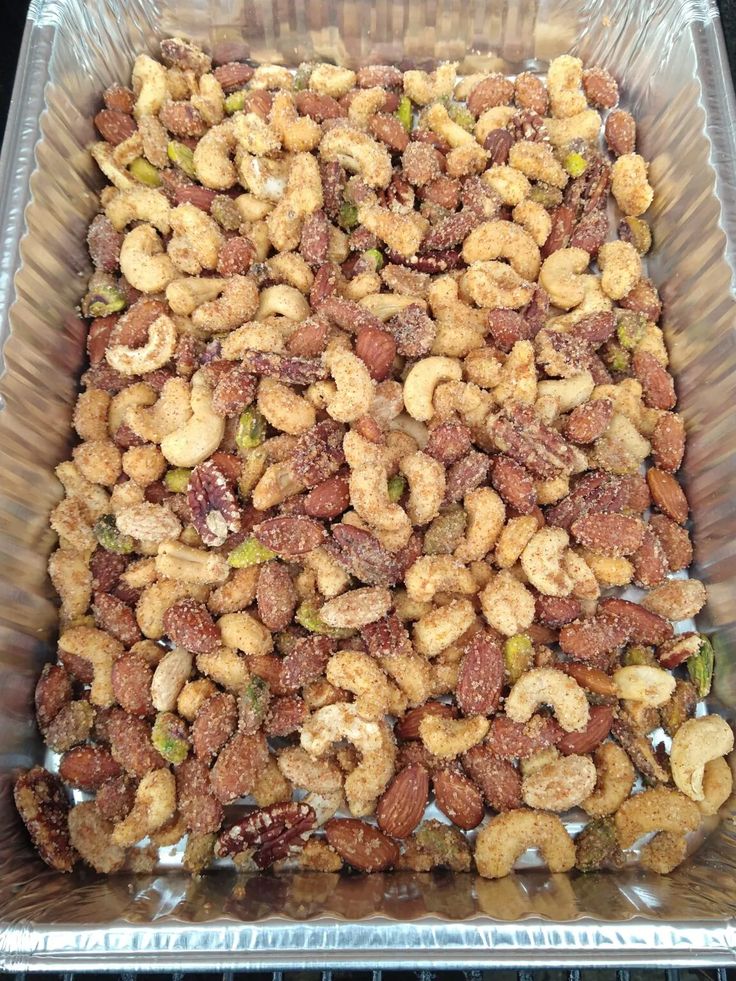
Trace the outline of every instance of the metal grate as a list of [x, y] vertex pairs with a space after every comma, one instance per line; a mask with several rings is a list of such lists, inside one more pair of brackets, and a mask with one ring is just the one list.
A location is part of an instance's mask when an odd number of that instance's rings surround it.
[[[716, 969], [657, 969], [613, 970], [585, 968], [569, 970], [556, 969], [529, 971], [498, 970], [440, 971], [381, 970], [325, 971], [294, 970], [267, 972], [253, 972], [187, 973], [181, 972], [145, 973], [145, 981], [335, 981], [736, 981], [736, 970]], [[115, 974], [97, 973], [78, 975], [71, 973], [44, 974], [28, 972], [12, 974], [12, 981], [105, 981], [136, 981], [139, 975], [129, 972]]]

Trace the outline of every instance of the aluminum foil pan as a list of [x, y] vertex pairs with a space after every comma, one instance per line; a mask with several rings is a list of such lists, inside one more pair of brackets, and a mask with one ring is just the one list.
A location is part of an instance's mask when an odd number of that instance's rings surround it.
[[736, 961], [736, 803], [726, 804], [723, 821], [693, 857], [667, 878], [628, 868], [620, 873], [568, 877], [530, 870], [494, 883], [469, 875], [395, 874], [353, 877], [311, 873], [245, 877], [223, 870], [194, 882], [165, 857], [155, 874], [102, 878], [85, 871], [61, 877], [35, 858], [12, 806], [13, 772], [45, 758], [31, 712], [34, 683], [54, 636], [55, 610], [45, 560], [53, 543], [46, 516], [60, 494], [52, 469], [68, 452], [70, 415], [84, 352], [84, 331], [75, 311], [89, 265], [83, 242], [100, 180], [84, 147], [94, 138], [91, 122], [101, 88], [128, 75], [134, 56], [173, 32], [256, 59], [294, 65], [305, 59], [426, 65], [452, 58], [463, 71], [544, 69], [550, 58], [569, 51], [609, 68], [622, 82], [622, 101], [639, 119], [640, 142], [657, 194], [652, 211], [656, 246], [649, 268], [665, 299], [665, 327], [690, 439], [685, 474], [696, 525], [697, 574], [709, 584], [708, 629], [718, 651], [718, 686], [710, 708], [733, 719], [736, 706], [736, 548], [736, 429], [732, 419], [736, 395], [736, 132], [736, 112], [714, 0], [310, 0], [47, 0], [32, 0], [0, 165], [0, 328], [5, 344], [0, 423], [0, 965], [12, 970], [212, 969], [302, 967], [645, 965], [727, 964]]

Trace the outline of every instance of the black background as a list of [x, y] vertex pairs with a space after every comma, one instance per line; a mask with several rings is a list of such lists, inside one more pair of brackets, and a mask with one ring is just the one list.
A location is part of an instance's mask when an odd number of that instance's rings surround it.
[[[28, 4], [28, 0], [0, 0], [0, 126], [3, 131], [12, 89], [17, 59], [23, 31]], [[721, 12], [731, 68], [733, 75], [736, 67], [736, 0], [720, 0], [719, 5]]]

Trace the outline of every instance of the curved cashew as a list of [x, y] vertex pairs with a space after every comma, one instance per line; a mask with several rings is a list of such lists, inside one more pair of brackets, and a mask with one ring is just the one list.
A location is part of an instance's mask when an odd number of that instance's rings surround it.
[[225, 287], [226, 283], [224, 279], [216, 277], [186, 277], [173, 280], [166, 288], [166, 298], [174, 314], [188, 316], [200, 305], [217, 298]]
[[674, 833], [685, 833], [693, 831], [699, 826], [701, 817], [698, 807], [692, 800], [677, 791], [664, 787], [657, 787], [638, 794], [624, 801], [615, 814], [616, 835], [621, 848], [629, 848], [642, 836], [655, 831], [664, 831]]
[[613, 814], [629, 796], [636, 776], [634, 768], [626, 752], [617, 743], [607, 742], [597, 748], [593, 754], [597, 775], [596, 787], [587, 798], [581, 802], [581, 807], [592, 817], [596, 818]]
[[707, 763], [732, 751], [734, 744], [733, 732], [727, 722], [716, 714], [688, 720], [681, 725], [673, 737], [670, 758], [672, 776], [677, 788], [694, 801], [702, 801], [705, 796], [703, 788], [704, 770]]
[[301, 745], [311, 756], [320, 757], [329, 751], [333, 744], [345, 739], [352, 743], [361, 755], [361, 762], [345, 779], [345, 793], [351, 813], [358, 818], [373, 813], [376, 801], [387, 785], [393, 774], [395, 766], [395, 745], [389, 726], [382, 720], [367, 720], [361, 717], [353, 703], [338, 703], [325, 706], [312, 714], [303, 724], [301, 734]]
[[453, 759], [483, 740], [488, 731], [490, 722], [482, 716], [470, 716], [459, 719], [448, 718], [440, 716], [426, 715], [420, 722], [419, 733], [423, 743], [430, 753], [442, 759]]
[[61, 651], [81, 657], [92, 664], [94, 673], [90, 693], [90, 701], [94, 706], [108, 707], [114, 704], [116, 700], [113, 692], [111, 674], [113, 661], [123, 653], [123, 645], [116, 639], [104, 631], [91, 627], [80, 626], [67, 629], [60, 636], [58, 646]]
[[236, 144], [233, 120], [229, 119], [209, 129], [199, 140], [193, 152], [193, 161], [198, 180], [206, 187], [216, 190], [227, 190], [236, 183], [238, 175], [234, 164], [230, 158]]
[[490, 488], [480, 487], [468, 492], [464, 498], [464, 507], [468, 517], [465, 538], [455, 549], [454, 556], [462, 562], [481, 561], [494, 547], [503, 528], [506, 516], [505, 505], [497, 493]]
[[583, 63], [580, 59], [569, 55], [563, 55], [551, 60], [548, 70], [547, 84], [552, 112], [555, 117], [566, 118], [581, 112], [587, 108], [587, 100], [581, 88]]
[[305, 398], [297, 394], [293, 388], [273, 378], [263, 377], [259, 384], [257, 400], [258, 408], [269, 423], [281, 431], [293, 435], [299, 435], [314, 427], [316, 420], [315, 409]]
[[451, 119], [445, 106], [440, 103], [434, 103], [427, 111], [425, 117], [430, 128], [453, 148], [470, 144], [475, 145], [474, 136]]
[[599, 136], [601, 125], [601, 116], [595, 109], [585, 109], [572, 116], [563, 119], [553, 118], [545, 118], [544, 122], [553, 147], [563, 150], [571, 141], [580, 139], [589, 144], [595, 144]]
[[534, 619], [535, 603], [532, 593], [510, 571], [502, 570], [493, 578], [488, 583], [479, 595], [482, 611], [488, 623], [496, 630], [506, 636], [510, 637], [523, 632], [530, 627]]
[[653, 199], [654, 192], [648, 181], [648, 165], [639, 154], [633, 153], [620, 156], [613, 164], [611, 191], [621, 211], [628, 216], [639, 216], [647, 210]]
[[563, 529], [546, 525], [533, 536], [521, 555], [521, 566], [530, 583], [545, 595], [562, 597], [570, 595], [574, 586], [573, 578], [568, 574], [564, 564], [564, 556], [569, 544], [569, 536]]
[[135, 117], [153, 116], [157, 114], [168, 94], [166, 69], [162, 64], [145, 54], [141, 54], [135, 60], [132, 72], [132, 81], [134, 90], [137, 94], [134, 110]]
[[539, 381], [537, 388], [538, 396], [543, 397], [548, 396], [554, 399], [556, 404], [556, 414], [568, 412], [587, 401], [593, 392], [595, 385], [591, 372], [586, 370], [566, 378]]
[[176, 269], [170, 258], [164, 251], [163, 243], [153, 226], [149, 224], [141, 224], [128, 232], [122, 243], [119, 262], [121, 271], [131, 285], [144, 293], [156, 293], [164, 291], [167, 286], [177, 275]]
[[568, 174], [556, 158], [554, 153], [548, 143], [524, 140], [513, 143], [510, 149], [508, 161], [510, 166], [518, 170], [531, 180], [544, 182], [558, 188], [565, 188], [569, 178]]
[[359, 174], [368, 186], [376, 188], [386, 188], [391, 180], [392, 173], [390, 156], [387, 149], [366, 133], [352, 126], [343, 126], [328, 131], [322, 138], [319, 148], [320, 157], [329, 162], [338, 162], [350, 172]]
[[154, 389], [144, 382], [130, 384], [110, 400], [107, 415], [107, 421], [106, 432], [98, 438], [102, 438], [109, 434], [112, 438], [122, 423], [127, 421], [128, 414], [136, 408], [152, 406], [156, 401], [157, 395]]
[[419, 557], [405, 573], [405, 583], [408, 595], [413, 600], [419, 602], [430, 602], [438, 591], [471, 595], [476, 592], [476, 583], [469, 569], [461, 562], [449, 555], [431, 555]]
[[697, 802], [700, 812], [705, 816], [711, 816], [717, 814], [720, 808], [730, 798], [733, 787], [733, 777], [731, 769], [725, 757], [719, 757], [705, 764], [703, 783], [703, 799]]
[[298, 116], [293, 98], [290, 93], [282, 91], [277, 93], [274, 97], [270, 114], [270, 123], [272, 129], [280, 139], [284, 149], [290, 152], [304, 152], [312, 150], [317, 146], [322, 136], [322, 128], [316, 121], [307, 116]]
[[185, 425], [191, 417], [192, 413], [190, 402], [190, 385], [185, 379], [176, 377], [167, 380], [157, 401], [150, 406], [138, 405], [127, 407], [122, 420], [141, 438], [148, 442], [160, 444], [164, 437]]
[[598, 251], [597, 262], [602, 272], [601, 287], [604, 293], [613, 300], [619, 300], [627, 294], [641, 278], [642, 272], [642, 265], [640, 256], [636, 249], [631, 243], [622, 241], [606, 242]]
[[218, 447], [223, 437], [225, 428], [225, 419], [215, 414], [212, 409], [212, 391], [201, 368], [191, 379], [191, 402], [192, 416], [185, 425], [166, 435], [162, 440], [160, 446], [165, 457], [174, 467], [193, 467], [209, 457]]
[[173, 357], [178, 339], [177, 330], [172, 320], [163, 313], [149, 326], [147, 344], [138, 348], [131, 348], [125, 345], [113, 345], [106, 350], [106, 359], [113, 368], [124, 375], [144, 374], [164, 366]]
[[278, 766], [282, 774], [294, 785], [313, 793], [328, 794], [342, 790], [343, 782], [343, 774], [338, 765], [329, 759], [321, 760], [315, 760], [300, 746], [290, 746], [283, 749], [278, 753], [277, 760]]
[[391, 502], [388, 493], [386, 467], [382, 464], [367, 464], [351, 471], [349, 479], [350, 499], [352, 505], [359, 516], [376, 530], [387, 533], [394, 546], [384, 542], [392, 551], [400, 548], [408, 542], [412, 532], [412, 524], [407, 514], [398, 504]]
[[472, 602], [466, 600], [454, 600], [448, 604], [429, 611], [416, 621], [413, 631], [413, 641], [417, 652], [429, 658], [435, 657], [461, 637], [475, 621], [476, 615]]
[[161, 234], [166, 235], [170, 230], [170, 219], [171, 207], [165, 196], [159, 191], [152, 188], [136, 187], [135, 189], [119, 192], [111, 196], [106, 205], [104, 212], [117, 231], [121, 231], [133, 221], [144, 221], [154, 226]]
[[649, 706], [658, 707], [663, 705], [668, 701], [675, 689], [676, 680], [671, 673], [662, 669], [651, 665], [641, 664], [622, 667], [613, 674], [613, 679], [616, 685], [619, 698], [637, 701]]
[[434, 414], [433, 398], [435, 389], [440, 382], [452, 381], [460, 381], [462, 377], [462, 367], [457, 360], [445, 357], [431, 356], [416, 362], [407, 375], [404, 385], [404, 404], [409, 415], [420, 421], [428, 421]]
[[499, 196], [502, 204], [513, 207], [517, 206], [520, 202], [528, 197], [531, 192], [531, 184], [524, 174], [507, 165], [494, 165], [483, 173], [481, 180]]
[[219, 280], [221, 295], [218, 299], [203, 303], [192, 312], [192, 323], [199, 329], [212, 333], [227, 331], [244, 323], [254, 317], [258, 308], [259, 298], [258, 288], [253, 278], [237, 275], [224, 280]]
[[358, 628], [381, 619], [389, 612], [392, 602], [390, 591], [382, 587], [362, 587], [348, 591], [327, 601], [320, 610], [320, 615], [325, 623], [335, 628]]
[[[358, 208], [358, 222], [387, 244], [389, 248], [407, 257], [415, 255], [427, 230], [427, 221], [415, 212], [408, 214], [395, 213], [379, 206], [366, 204]], [[388, 302], [383, 298], [387, 295], [378, 293], [366, 298], [379, 304]], [[404, 307], [417, 302], [415, 298], [402, 298]], [[389, 311], [389, 316], [394, 315]]]
[[518, 809], [497, 815], [479, 833], [476, 840], [475, 859], [479, 874], [486, 878], [500, 878], [510, 874], [517, 859], [529, 848], [538, 848], [551, 873], [566, 872], [573, 868], [575, 861], [575, 844], [557, 815], [532, 810]]
[[493, 396], [499, 404], [503, 405], [510, 401], [521, 402], [528, 404], [534, 404], [538, 392], [537, 371], [535, 360], [534, 346], [530, 340], [520, 340], [515, 342], [512, 349], [500, 370], [498, 384], [494, 387]]
[[279, 150], [281, 145], [278, 137], [272, 129], [257, 113], [248, 112], [246, 113], [239, 113], [233, 117], [234, 130], [237, 143], [240, 150], [258, 157], [266, 156]]
[[563, 729], [568, 732], [583, 730], [589, 721], [589, 706], [584, 690], [572, 677], [554, 668], [534, 668], [522, 675], [512, 688], [506, 700], [506, 712], [509, 718], [516, 722], [527, 722], [541, 704], [550, 705], [554, 710], [556, 717]]
[[538, 246], [544, 245], [551, 231], [551, 218], [549, 212], [538, 202], [526, 198], [513, 209], [512, 217], [514, 222], [520, 225], [532, 238]]
[[115, 845], [126, 847], [134, 844], [163, 826], [174, 814], [176, 807], [176, 787], [174, 775], [167, 769], [163, 768], [146, 774], [141, 780], [136, 790], [134, 806], [126, 818], [115, 825], [112, 834], [112, 840]]
[[151, 682], [151, 701], [158, 712], [171, 712], [175, 710], [178, 697], [191, 673], [193, 665], [193, 657], [191, 653], [179, 646], [167, 652], [156, 667]]
[[399, 464], [400, 472], [406, 476], [409, 487], [409, 497], [406, 508], [408, 514], [413, 524], [417, 526], [426, 524], [438, 515], [445, 493], [445, 469], [440, 463], [420, 450], [402, 458]]
[[[290, 171], [293, 167], [288, 158], [276, 159], [258, 158], [241, 152], [237, 159], [238, 172], [241, 182], [255, 198], [276, 204], [282, 200], [287, 194], [287, 188], [290, 183]], [[272, 209], [266, 213], [265, 218], [274, 213]]]
[[565, 248], [556, 251], [546, 258], [542, 264], [539, 276], [539, 283], [548, 293], [552, 304], [566, 310], [573, 308], [583, 301], [586, 294], [583, 275], [590, 261], [589, 253], [579, 248]]
[[216, 268], [220, 249], [225, 240], [215, 220], [194, 205], [186, 203], [178, 206], [171, 211], [170, 218], [173, 235], [168, 244], [167, 249], [168, 254], [180, 271], [196, 276], [204, 269], [211, 270]]
[[507, 221], [489, 221], [481, 224], [471, 231], [465, 240], [462, 251], [464, 260], [469, 264], [484, 260], [507, 259], [515, 271], [524, 279], [535, 280], [539, 272], [541, 260], [539, 248], [530, 235], [520, 226]]
[[462, 279], [462, 287], [479, 307], [495, 309], [499, 308], [518, 309], [530, 301], [533, 291], [533, 283], [524, 279], [511, 267], [502, 262], [494, 261], [480, 261], [472, 263]]
[[316, 65], [309, 77], [308, 88], [313, 91], [336, 98], [342, 97], [355, 86], [356, 77], [355, 72], [349, 69], [323, 62]]
[[128, 171], [117, 165], [114, 155], [115, 148], [106, 142], [100, 141], [92, 145], [90, 152], [100, 169], [115, 187], [122, 191], [128, 191], [136, 189], [139, 185], [130, 175]]
[[431, 73], [418, 70], [407, 70], [403, 75], [404, 93], [417, 105], [424, 106], [452, 95], [456, 81], [456, 75], [457, 63], [447, 63], [439, 66]]
[[194, 548], [177, 541], [165, 541], [160, 544], [155, 560], [155, 568], [159, 577], [172, 579], [187, 583], [211, 585], [224, 583], [232, 570], [223, 556], [212, 550]]
[[572, 754], [554, 760], [524, 776], [522, 784], [522, 798], [529, 807], [562, 812], [579, 805], [589, 796], [595, 786], [597, 775], [595, 765], [588, 757]]
[[356, 696], [354, 703], [358, 713], [362, 718], [380, 720], [389, 712], [394, 696], [394, 687], [389, 681], [376, 660], [368, 654], [356, 651], [342, 650], [333, 655], [327, 665], [326, 672], [327, 680], [336, 687], [352, 692]]
[[294, 321], [300, 322], [310, 317], [310, 308], [308, 302], [299, 290], [292, 286], [281, 284], [262, 289], [259, 304], [255, 319], [260, 321], [272, 316], [282, 316]]
[[336, 385], [336, 392], [327, 401], [326, 409], [329, 415], [338, 422], [353, 422], [366, 413], [374, 396], [374, 383], [364, 362], [351, 352], [334, 348], [325, 357], [325, 362]]

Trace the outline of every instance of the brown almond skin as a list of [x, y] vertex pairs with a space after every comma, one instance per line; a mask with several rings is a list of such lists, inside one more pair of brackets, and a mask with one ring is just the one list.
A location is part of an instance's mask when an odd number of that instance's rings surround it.
[[395, 731], [397, 738], [405, 740], [420, 740], [419, 725], [424, 718], [430, 715], [448, 718], [454, 718], [458, 715], [455, 708], [447, 704], [435, 701], [429, 701], [424, 704], [411, 709], [400, 719], [396, 722]]
[[399, 856], [399, 846], [376, 828], [357, 819], [333, 819], [323, 825], [328, 842], [347, 863], [364, 872], [376, 872], [385, 870], [395, 864]]
[[693, 556], [693, 548], [688, 531], [670, 518], [663, 514], [655, 514], [650, 517], [649, 525], [657, 537], [664, 551], [670, 573], [675, 572], [686, 568], [691, 564]]
[[639, 518], [613, 513], [587, 514], [573, 522], [571, 530], [575, 539], [588, 548], [611, 555], [629, 555], [636, 551], [642, 543], [644, 532], [644, 524]]
[[609, 706], [590, 706], [588, 723], [584, 729], [578, 732], [569, 732], [564, 735], [556, 746], [564, 755], [588, 753], [593, 750], [605, 739], [609, 732], [613, 721], [613, 709]]
[[388, 787], [381, 797], [376, 810], [377, 822], [382, 831], [394, 838], [404, 838], [411, 834], [420, 822], [427, 804], [429, 789], [429, 777], [427, 769], [417, 763], [406, 767], [394, 776]]
[[534, 511], [537, 503], [536, 491], [532, 477], [524, 467], [516, 461], [504, 455], [500, 455], [494, 459], [491, 474], [491, 484], [505, 502], [520, 514], [529, 514]]
[[575, 620], [580, 616], [582, 611], [580, 603], [575, 597], [552, 597], [537, 593], [535, 597], [535, 618], [541, 622], [544, 626], [557, 629]]
[[619, 648], [631, 638], [631, 629], [629, 624], [617, 619], [596, 615], [596, 616], [574, 622], [561, 627], [559, 641], [561, 649], [572, 658], [582, 661], [594, 661], [602, 655]]
[[557, 667], [575, 679], [579, 685], [594, 694], [608, 698], [617, 699], [617, 689], [612, 677], [599, 669], [586, 664], [574, 662], [558, 663]]
[[59, 664], [45, 664], [36, 686], [35, 693], [35, 701], [36, 713], [39, 726], [42, 730], [48, 726], [59, 712], [72, 698], [72, 690], [70, 677], [65, 668]]
[[113, 758], [108, 750], [99, 746], [86, 745], [73, 747], [63, 755], [59, 765], [59, 775], [63, 782], [78, 789], [88, 792], [95, 792], [107, 781], [122, 774], [121, 767]]
[[334, 518], [341, 514], [348, 508], [350, 501], [349, 486], [348, 479], [341, 475], [334, 475], [321, 483], [308, 492], [304, 499], [304, 511], [308, 516], [318, 518]]
[[687, 520], [689, 509], [687, 499], [678, 481], [668, 472], [655, 468], [650, 468], [647, 474], [647, 481], [653, 502], [660, 511], [678, 524], [683, 525]]
[[650, 439], [652, 447], [652, 454], [655, 465], [658, 469], [674, 473], [681, 467], [685, 449], [685, 428], [681, 417], [673, 413], [667, 413], [660, 418]]
[[459, 668], [456, 690], [456, 700], [462, 712], [467, 715], [477, 714], [488, 715], [495, 711], [498, 707], [504, 683], [505, 669], [503, 653], [500, 641], [488, 631], [479, 631], [472, 638], [467, 647]]
[[478, 826], [482, 820], [485, 812], [482, 794], [470, 779], [458, 771], [442, 768], [433, 774], [433, 785], [436, 804], [440, 811], [459, 827], [465, 830], [470, 830]]
[[642, 385], [644, 402], [650, 407], [662, 410], [671, 410], [676, 403], [676, 396], [673, 379], [665, 367], [648, 351], [637, 350], [632, 359], [632, 367], [636, 377]]
[[568, 418], [564, 430], [566, 438], [572, 442], [582, 445], [591, 443], [602, 435], [608, 426], [613, 416], [613, 401], [607, 398], [603, 398], [586, 403], [575, 408]]
[[634, 566], [634, 581], [645, 588], [650, 588], [659, 584], [665, 579], [668, 571], [668, 564], [665, 552], [660, 542], [652, 528], [647, 526], [640, 546], [632, 556], [632, 562]]
[[628, 626], [630, 631], [630, 639], [636, 643], [658, 645], [673, 636], [673, 627], [666, 619], [636, 603], [613, 597], [600, 601], [599, 610], [605, 617], [613, 618], [622, 622]]

